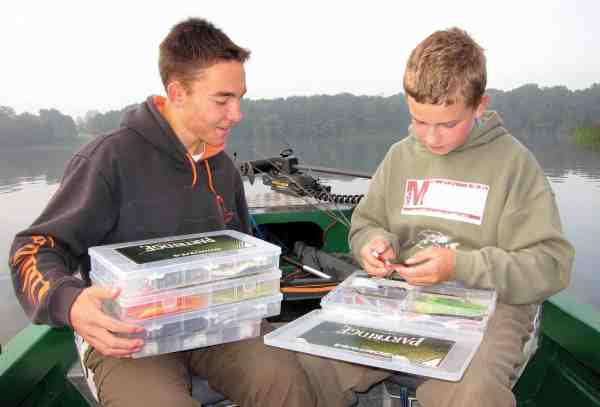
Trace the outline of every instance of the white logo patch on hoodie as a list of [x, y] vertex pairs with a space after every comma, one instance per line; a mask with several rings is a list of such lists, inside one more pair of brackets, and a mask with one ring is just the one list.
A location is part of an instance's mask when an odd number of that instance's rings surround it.
[[489, 185], [436, 178], [429, 179], [408, 179], [405, 186], [404, 203], [401, 211], [402, 215], [414, 215], [427, 216], [459, 221], [480, 225], [483, 220], [485, 205], [489, 189]]

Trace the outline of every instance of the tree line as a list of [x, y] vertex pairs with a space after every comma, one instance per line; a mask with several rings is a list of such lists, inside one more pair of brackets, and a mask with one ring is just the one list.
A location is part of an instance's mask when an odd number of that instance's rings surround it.
[[[359, 163], [372, 155], [381, 155], [391, 144], [404, 136], [410, 120], [403, 93], [387, 97], [377, 96], [356, 96], [349, 94], [340, 94], [332, 96], [321, 95], [263, 100], [244, 100], [242, 107], [246, 119], [235, 128], [228, 149], [242, 159], [250, 159], [273, 155], [288, 146], [326, 163], [346, 145], [360, 143], [361, 149], [355, 149], [355, 157], [347, 157]], [[500, 111], [507, 127], [518, 137], [530, 142], [550, 141], [576, 127], [600, 121], [600, 84], [595, 84], [586, 89], [572, 91], [563, 86], [541, 88], [535, 84], [528, 84], [509, 91], [491, 89], [487, 91], [491, 98], [490, 109]], [[38, 115], [27, 113], [17, 114], [9, 106], [0, 106], [0, 147], [25, 147], [37, 145], [60, 145], [82, 141], [82, 135], [94, 136], [108, 132], [118, 127], [124, 112], [132, 106], [103, 113], [92, 111], [76, 121], [55, 109], [40, 110]]]
[[55, 109], [41, 109], [37, 115], [29, 113], [16, 114], [15, 110], [8, 106], [0, 106], [0, 148], [15, 147], [28, 147], [42, 145], [63, 145], [77, 142], [78, 138], [78, 131], [74, 120], [69, 116], [63, 114]]

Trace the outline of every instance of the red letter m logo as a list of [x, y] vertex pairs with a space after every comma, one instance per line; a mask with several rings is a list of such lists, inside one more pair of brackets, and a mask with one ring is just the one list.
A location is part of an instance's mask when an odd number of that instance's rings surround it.
[[[405, 205], [410, 206], [419, 206], [423, 205], [423, 200], [424, 196], [428, 189], [429, 185], [429, 180], [407, 180], [405, 196]], [[421, 185], [419, 188], [419, 183]]]

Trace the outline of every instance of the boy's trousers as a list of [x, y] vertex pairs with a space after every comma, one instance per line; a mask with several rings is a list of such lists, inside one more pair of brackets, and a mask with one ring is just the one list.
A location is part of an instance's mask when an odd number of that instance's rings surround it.
[[[354, 403], [354, 390], [364, 391], [373, 383], [379, 382], [391, 374], [386, 371], [314, 357], [265, 345], [262, 337], [187, 351], [172, 353], [137, 359], [127, 359], [107, 357], [92, 349], [85, 356], [84, 364], [93, 374], [101, 405], [107, 407], [156, 407], [160, 406], [189, 407], [200, 405], [190, 396], [191, 386], [190, 374], [197, 375], [207, 379], [211, 388], [244, 407], [345, 407]], [[269, 332], [272, 328], [265, 322], [262, 326], [262, 334]]]
[[494, 315], [490, 320], [482, 342], [460, 382], [453, 382], [431, 379], [426, 381], [417, 388], [417, 398], [423, 407], [448, 407], [452, 406], [471, 407], [479, 406], [492, 407], [513, 407], [517, 405], [512, 389], [512, 385], [519, 370], [525, 361], [523, 350], [523, 345], [530, 338], [534, 328], [533, 322], [537, 312], [537, 305], [507, 305], [498, 303]]
[[[314, 407], [347, 407], [355, 403], [355, 391], [366, 391], [373, 385], [389, 377], [393, 372], [293, 352], [264, 345], [262, 337], [189, 351], [136, 359], [121, 359], [106, 357], [93, 350], [86, 357], [85, 364], [93, 373], [101, 404], [106, 407], [127, 406], [151, 407], [156, 406], [199, 406], [190, 395], [190, 373], [207, 379], [211, 387], [244, 407], [261, 406]], [[417, 388], [417, 397], [423, 407], [515, 406], [516, 402], [512, 391], [512, 382], [524, 361], [523, 344], [530, 338], [537, 307], [531, 305], [515, 306], [498, 303], [494, 315], [490, 320], [482, 342], [460, 382], [453, 382], [431, 379], [425, 381]], [[262, 328], [264, 334], [273, 329], [265, 322]]]
[[[512, 385], [520, 368], [525, 361], [523, 346], [533, 333], [535, 317], [538, 309], [537, 305], [509, 305], [498, 303], [494, 315], [490, 319], [482, 342], [460, 382], [454, 382], [423, 378], [417, 390], [417, 397], [422, 407], [512, 407], [517, 405], [512, 391]], [[333, 365], [337, 373], [337, 382], [345, 389], [364, 391], [378, 379], [383, 380], [391, 374], [384, 376], [382, 370], [364, 371], [361, 376], [356, 376], [357, 372], [349, 364], [305, 356], [301, 356], [300, 359], [306, 371], [313, 373], [308, 376], [319, 378], [317, 371]], [[322, 395], [323, 399], [327, 401], [329, 406], [344, 406], [348, 404], [340, 404], [338, 399]], [[319, 390], [319, 385], [313, 387]], [[346, 397], [345, 402], [351, 400]], [[335, 387], [330, 382], [329, 386]], [[322, 376], [317, 380], [323, 380]]]

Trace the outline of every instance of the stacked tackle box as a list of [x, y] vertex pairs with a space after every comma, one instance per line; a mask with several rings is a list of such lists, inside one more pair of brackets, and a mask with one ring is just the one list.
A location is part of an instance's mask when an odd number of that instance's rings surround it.
[[280, 314], [281, 304], [279, 258], [281, 250], [278, 246], [236, 231], [220, 231], [100, 246], [90, 248], [91, 268], [90, 276], [93, 284], [108, 288], [118, 288], [121, 292], [115, 300], [105, 302], [104, 310], [118, 320], [144, 327], [144, 332], [133, 336], [144, 339], [145, 346], [132, 357], [141, 357], [234, 341], [259, 336], [261, 319]]

